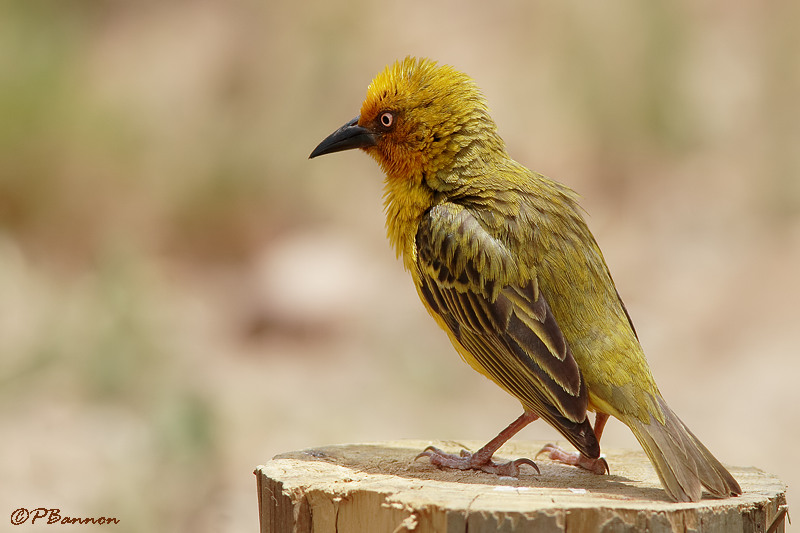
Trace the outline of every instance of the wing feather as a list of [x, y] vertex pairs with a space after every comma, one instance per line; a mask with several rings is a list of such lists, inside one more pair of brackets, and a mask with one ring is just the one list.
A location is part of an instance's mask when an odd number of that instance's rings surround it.
[[520, 265], [503, 242], [492, 235], [468, 208], [455, 204], [448, 203], [435, 206], [422, 219], [416, 236], [418, 273], [421, 293], [430, 310], [441, 318], [468, 362], [520, 400], [525, 408], [546, 419], [581, 451], [592, 457], [599, 456], [599, 446], [586, 416], [588, 396], [580, 370], [544, 296], [539, 292], [534, 265]]

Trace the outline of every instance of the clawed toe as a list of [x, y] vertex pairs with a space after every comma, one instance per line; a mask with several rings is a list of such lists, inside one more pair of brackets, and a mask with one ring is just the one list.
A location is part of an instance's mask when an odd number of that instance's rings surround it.
[[[434, 458], [455, 458], [456, 456], [448, 454], [437, 448], [431, 445], [427, 447], [415, 457], [415, 461], [423, 457], [429, 457], [432, 463], [437, 464], [434, 462]], [[462, 449], [462, 454], [464, 451]]]
[[603, 456], [596, 458], [590, 458], [578, 452], [568, 452], [553, 444], [547, 444], [534, 456], [536, 458], [545, 453], [549, 459], [569, 465], [578, 467], [599, 475], [610, 473], [609, 465]]
[[527, 465], [533, 468], [539, 474], [541, 473], [537, 465], [533, 460], [526, 458], [520, 458], [513, 461], [497, 465], [497, 469], [499, 470], [498, 474], [504, 476], [519, 477], [519, 469], [521, 465]]
[[521, 465], [528, 465], [540, 473], [538, 466], [530, 459], [522, 458], [504, 463], [496, 463], [488, 456], [479, 452], [473, 453], [462, 449], [458, 455], [446, 453], [433, 446], [428, 446], [414, 458], [416, 460], [424, 456], [428, 457], [433, 465], [443, 468], [450, 468], [462, 470], [474, 469], [501, 476], [518, 477]]

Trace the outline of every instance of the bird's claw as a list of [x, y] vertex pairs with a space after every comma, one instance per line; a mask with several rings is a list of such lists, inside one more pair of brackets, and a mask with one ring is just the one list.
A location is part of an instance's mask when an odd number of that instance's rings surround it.
[[439, 467], [466, 470], [473, 469], [501, 476], [518, 477], [521, 465], [528, 465], [540, 473], [539, 468], [532, 459], [522, 458], [504, 463], [497, 463], [491, 460], [491, 456], [487, 456], [478, 452], [472, 453], [464, 449], [460, 451], [459, 455], [449, 454], [433, 446], [429, 446], [416, 456], [415, 461], [424, 456], [429, 457], [431, 464]]
[[[414, 462], [415, 461], [425, 456], [431, 457], [434, 454], [442, 454], [444, 455], [442, 451], [435, 447], [431, 445], [432, 446], [428, 446], [414, 458]], [[466, 450], [462, 450], [463, 453]]]
[[606, 460], [602, 455], [596, 459], [588, 457], [578, 452], [568, 452], [553, 444], [547, 444], [534, 456], [536, 458], [545, 453], [549, 459], [565, 464], [579, 467], [599, 475], [607, 474], [611, 471]]
[[541, 473], [536, 463], [532, 460], [528, 458], [518, 458], [518, 459], [505, 463], [498, 465], [499, 468], [509, 468], [512, 473], [504, 474], [500, 475], [508, 475], [512, 477], [518, 477], [519, 473], [519, 467], [522, 465], [527, 465], [533, 468], [539, 474]]

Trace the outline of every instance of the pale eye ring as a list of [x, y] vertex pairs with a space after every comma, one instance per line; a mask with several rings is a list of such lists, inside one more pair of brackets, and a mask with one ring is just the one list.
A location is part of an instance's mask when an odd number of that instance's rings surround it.
[[394, 115], [390, 112], [385, 112], [380, 115], [379, 120], [381, 125], [385, 128], [389, 128], [393, 125], [394, 121]]

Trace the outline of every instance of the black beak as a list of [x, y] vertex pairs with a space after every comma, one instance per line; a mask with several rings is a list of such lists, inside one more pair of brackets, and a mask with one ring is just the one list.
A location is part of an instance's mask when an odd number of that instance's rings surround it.
[[310, 154], [309, 159], [314, 158], [318, 156], [356, 148], [364, 148], [376, 145], [376, 135], [368, 129], [358, 125], [359, 117], [356, 117], [323, 140]]

